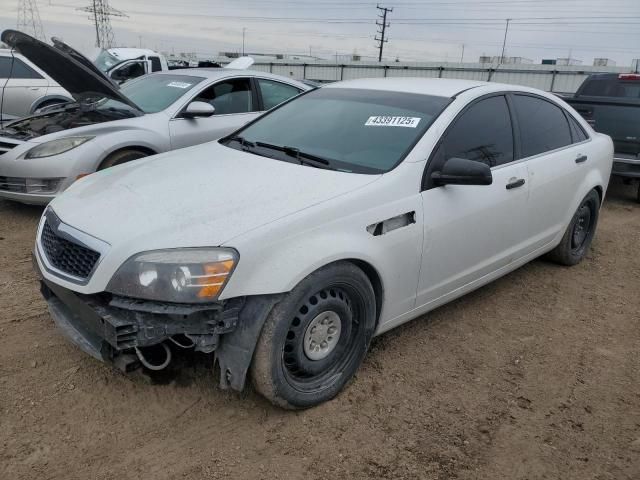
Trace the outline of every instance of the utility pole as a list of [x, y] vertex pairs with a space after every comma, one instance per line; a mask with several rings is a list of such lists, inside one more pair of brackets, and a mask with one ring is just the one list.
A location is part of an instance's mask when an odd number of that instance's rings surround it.
[[505, 49], [506, 45], [507, 37], [509, 26], [511, 19], [507, 18], [509, 19], [506, 19], [506, 25], [504, 38], [502, 47], [502, 51], [500, 59], [500, 64], [503, 64], [504, 62]]
[[378, 15], [382, 20], [382, 22], [376, 21], [376, 25], [380, 28], [377, 32], [381, 35], [379, 39], [377, 35], [373, 38], [378, 42], [379, 56], [378, 61], [381, 62], [382, 58], [384, 44], [388, 42], [388, 38], [385, 37], [386, 29], [391, 25], [387, 21], [387, 14], [393, 11], [393, 8], [381, 7], [378, 3], [376, 8], [383, 13]]
[[463, 63], [464, 57], [465, 45], [463, 42], [462, 47], [462, 49], [460, 63]]
[[94, 23], [96, 31], [96, 46], [102, 48], [111, 48], [114, 43], [114, 34], [111, 25], [110, 17], [128, 17], [126, 14], [119, 10], [113, 8], [108, 4], [108, 0], [92, 0], [91, 5], [76, 9], [91, 14], [90, 20]]
[[45, 40], [43, 28], [36, 0], [20, 0], [18, 3], [17, 30], [27, 33], [40, 40]]
[[246, 27], [243, 27], [242, 32], [242, 56], [245, 56], [245, 37]]

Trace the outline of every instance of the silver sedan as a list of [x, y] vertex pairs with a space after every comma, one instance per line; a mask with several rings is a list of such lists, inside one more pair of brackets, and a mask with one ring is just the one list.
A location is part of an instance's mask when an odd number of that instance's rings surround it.
[[312, 87], [294, 80], [261, 72], [226, 68], [173, 70], [144, 76], [117, 87], [82, 56], [62, 43], [52, 47], [18, 32], [4, 31], [2, 40], [19, 50], [70, 92], [76, 101], [10, 124], [0, 131], [0, 197], [31, 204], [46, 204], [78, 178], [102, 169], [147, 156], [213, 140], [228, 134], [272, 107]]

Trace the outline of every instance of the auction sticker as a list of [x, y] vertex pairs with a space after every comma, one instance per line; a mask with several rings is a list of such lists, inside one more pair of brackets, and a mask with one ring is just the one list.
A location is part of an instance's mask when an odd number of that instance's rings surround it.
[[184, 89], [188, 88], [193, 84], [184, 82], [172, 81], [174, 82], [170, 82], [167, 86], [172, 87]]
[[418, 125], [421, 119], [420, 117], [392, 116], [372, 116], [368, 118], [364, 126], [386, 126], [416, 128]]

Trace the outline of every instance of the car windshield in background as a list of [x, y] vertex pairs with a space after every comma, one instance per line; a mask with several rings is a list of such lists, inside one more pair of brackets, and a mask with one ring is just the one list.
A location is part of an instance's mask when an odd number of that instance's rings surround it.
[[96, 64], [101, 71], [106, 72], [112, 67], [122, 61], [118, 58], [112, 55], [106, 50], [102, 50], [97, 57], [94, 63]]
[[256, 122], [224, 141], [229, 147], [248, 151], [260, 155], [290, 161], [298, 161], [314, 166], [358, 173], [384, 173], [394, 168], [405, 156], [449, 102], [449, 98], [410, 93], [344, 88], [321, 88], [288, 103], [266, 115]]
[[146, 113], [156, 113], [165, 109], [200, 82], [205, 78], [185, 75], [154, 74], [141, 77], [126, 83], [121, 86], [121, 91], [126, 97], [130, 99]]

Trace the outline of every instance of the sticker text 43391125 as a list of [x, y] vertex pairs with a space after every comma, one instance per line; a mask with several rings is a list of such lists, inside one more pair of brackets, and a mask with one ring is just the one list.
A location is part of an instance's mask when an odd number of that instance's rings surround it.
[[365, 121], [365, 126], [403, 127], [413, 128], [417, 127], [421, 119], [420, 117], [394, 116], [370, 116], [366, 122]]

